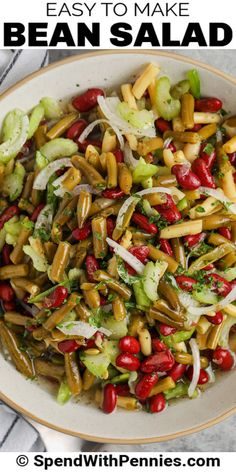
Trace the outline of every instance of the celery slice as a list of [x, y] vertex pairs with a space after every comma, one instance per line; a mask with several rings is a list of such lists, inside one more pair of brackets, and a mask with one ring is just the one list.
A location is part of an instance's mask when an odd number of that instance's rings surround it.
[[159, 282], [161, 276], [163, 272], [167, 267], [167, 263], [163, 261], [158, 261], [155, 263], [150, 261], [146, 265], [143, 272], [142, 278], [142, 282], [144, 291], [147, 296], [151, 301], [155, 301], [159, 298], [158, 296], [157, 289]]
[[170, 94], [170, 89], [171, 85], [170, 81], [168, 77], [161, 77], [156, 84], [156, 104], [157, 110], [161, 117], [162, 117], [166, 120], [171, 120], [179, 115], [181, 107], [180, 101], [178, 99], [174, 99]]
[[147, 296], [144, 290], [143, 285], [141, 280], [137, 281], [133, 284], [133, 286], [134, 292], [137, 306], [139, 307], [146, 308], [150, 306], [150, 300]]
[[20, 109], [16, 109], [10, 112], [9, 112], [4, 121], [3, 126], [3, 136], [4, 142], [0, 146], [0, 163], [6, 164], [19, 153], [22, 147], [27, 140], [29, 125], [29, 121], [28, 116], [24, 114]]
[[142, 129], [149, 128], [154, 125], [153, 124], [154, 120], [153, 114], [151, 111], [145, 110], [135, 110], [130, 108], [127, 103], [123, 102], [120, 102], [117, 107], [117, 110], [120, 116], [132, 126], [136, 128]]
[[44, 108], [43, 106], [39, 104], [33, 109], [31, 114], [30, 117], [29, 122], [28, 139], [30, 139], [34, 134], [39, 126], [40, 123], [44, 117]]
[[158, 169], [156, 165], [146, 163], [144, 159], [140, 156], [138, 163], [138, 164], [135, 168], [132, 174], [133, 183], [140, 183], [153, 176], [157, 173]]
[[40, 101], [40, 105], [42, 105], [44, 109], [44, 113], [46, 118], [49, 119], [55, 119], [60, 118], [60, 117], [62, 114], [63, 113], [58, 101], [50, 97], [43, 97]]
[[69, 401], [71, 396], [71, 392], [68, 385], [66, 381], [62, 381], [59, 388], [57, 396], [57, 402], [61, 405], [63, 405]]
[[23, 187], [24, 179], [26, 171], [24, 167], [18, 160], [15, 165], [15, 167], [13, 173], [6, 176], [3, 182], [2, 187], [3, 192], [8, 196], [9, 196], [10, 201], [13, 201], [17, 199], [20, 195], [22, 191]]
[[187, 77], [190, 83], [190, 88], [191, 92], [196, 99], [199, 99], [201, 95], [201, 88], [200, 77], [198, 72], [196, 69], [192, 69], [187, 72]]
[[45, 167], [48, 163], [56, 159], [66, 157], [72, 156], [74, 154], [78, 151], [78, 145], [73, 141], [69, 139], [63, 138], [56, 138], [45, 144], [40, 148], [40, 152], [36, 154], [36, 159], [37, 165], [41, 168]]

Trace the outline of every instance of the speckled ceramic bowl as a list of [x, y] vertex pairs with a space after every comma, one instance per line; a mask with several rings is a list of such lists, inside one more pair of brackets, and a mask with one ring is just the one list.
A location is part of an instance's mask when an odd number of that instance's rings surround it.
[[[128, 412], [120, 409], [111, 415], [105, 415], [93, 405], [81, 403], [77, 404], [70, 402], [63, 407], [58, 405], [54, 397], [46, 390], [35, 382], [27, 381], [0, 355], [0, 398], [18, 411], [43, 424], [62, 432], [78, 436], [93, 441], [120, 443], [144, 443], [168, 440], [195, 432], [219, 422], [236, 411], [236, 400], [235, 387], [236, 373], [232, 371], [224, 375], [198, 399], [194, 400], [185, 399], [177, 402], [159, 415], [150, 415], [144, 412]], [[208, 66], [187, 58], [163, 52], [135, 51], [114, 52], [110, 51], [76, 56], [52, 65], [41, 71], [28, 77], [2, 95], [0, 105], [0, 123], [8, 111], [17, 106], [26, 110], [31, 109], [42, 96], [69, 97], [89, 87], [97, 86], [108, 87], [132, 80], [137, 73], [149, 62], [156, 62], [161, 65], [163, 72], [171, 77], [174, 82], [182, 79], [186, 71], [194, 66], [198, 69], [201, 75], [203, 95], [219, 96], [223, 101], [224, 107], [232, 112], [236, 112], [236, 79]]]

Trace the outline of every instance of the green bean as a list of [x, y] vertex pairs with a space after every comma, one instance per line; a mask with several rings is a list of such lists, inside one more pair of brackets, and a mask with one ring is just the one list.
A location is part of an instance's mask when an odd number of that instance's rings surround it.
[[4, 345], [8, 351], [12, 361], [17, 369], [24, 375], [29, 378], [33, 377], [33, 372], [32, 363], [27, 353], [22, 351], [20, 348], [19, 342], [16, 336], [13, 331], [6, 326], [1, 320], [0, 323], [0, 336]]
[[85, 191], [81, 191], [80, 195], [79, 196], [77, 207], [77, 215], [78, 227], [81, 229], [89, 215], [91, 209], [92, 203], [92, 196], [89, 192]]
[[64, 375], [65, 371], [64, 366], [59, 365], [55, 365], [54, 363], [42, 359], [36, 358], [34, 362], [35, 371], [37, 375], [55, 379], [60, 382], [62, 379]]
[[157, 309], [153, 307], [149, 309], [149, 316], [153, 319], [158, 320], [158, 321], [174, 328], [179, 329], [183, 328], [183, 324], [182, 320], [176, 321], [168, 317], [168, 316]]
[[149, 252], [149, 256], [151, 260], [155, 261], [159, 260], [164, 261], [168, 263], [168, 270], [173, 273], [176, 272], [177, 269], [179, 264], [175, 260], [175, 259], [170, 256], [169, 256], [160, 250], [149, 244], [148, 243]]
[[76, 292], [73, 292], [70, 296], [67, 302], [60, 308], [54, 311], [49, 317], [43, 325], [45, 329], [49, 331], [56, 327], [60, 322], [62, 322], [65, 317], [79, 302], [80, 298]]
[[73, 124], [78, 117], [78, 116], [77, 112], [73, 112], [65, 116], [52, 127], [46, 134], [47, 138], [51, 140], [59, 137], [63, 135], [67, 129], [71, 126], [72, 122]]
[[104, 282], [108, 287], [116, 292], [123, 298], [126, 300], [129, 300], [132, 294], [131, 290], [126, 286], [123, 284], [119, 282], [104, 271], [100, 270], [99, 270], [95, 272], [94, 273], [94, 279], [99, 282]]
[[107, 178], [107, 187], [109, 188], [113, 188], [117, 187], [118, 181], [118, 170], [116, 158], [112, 152], [107, 152], [106, 154], [106, 158]]
[[185, 250], [183, 243], [182, 243], [180, 238], [173, 238], [171, 243], [175, 259], [184, 269], [187, 269], [187, 263], [186, 259]]
[[[160, 299], [155, 302], [154, 303], [154, 308], [155, 308], [161, 312], [168, 316], [172, 319], [176, 321], [183, 321], [185, 318], [183, 314], [177, 310], [170, 307], [168, 303], [164, 300], [162, 299]], [[169, 296], [165, 297], [168, 298], [168, 297]]]
[[26, 264], [18, 264], [16, 265], [6, 265], [2, 267], [0, 267], [0, 280], [10, 279], [13, 278], [20, 277], [24, 277], [28, 275], [29, 271], [29, 266]]
[[219, 260], [232, 251], [231, 245], [228, 243], [220, 245], [213, 250], [202, 256], [201, 256], [192, 263], [189, 268], [189, 274], [191, 274], [202, 269], [209, 264]]
[[70, 249], [71, 247], [69, 243], [60, 241], [52, 263], [51, 270], [51, 276], [52, 280], [59, 283], [60, 281], [61, 283], [64, 278], [64, 274], [70, 258]]
[[33, 231], [33, 225], [29, 224], [29, 228], [27, 224], [27, 223], [31, 223], [30, 222], [27, 216], [23, 221], [26, 223], [21, 230], [20, 234], [18, 238], [15, 246], [13, 250], [10, 255], [10, 258], [13, 263], [13, 264], [17, 264], [21, 263], [24, 257], [23, 246], [27, 244], [28, 238], [32, 235]]
[[104, 178], [83, 158], [85, 157], [79, 156], [73, 156], [71, 160], [74, 166], [80, 170], [85, 177], [89, 183], [92, 186], [101, 190], [105, 188], [106, 184]]
[[202, 218], [202, 229], [203, 231], [208, 230], [214, 230], [219, 228], [223, 226], [227, 226], [233, 221], [235, 221], [236, 217], [235, 215], [226, 215], [219, 213], [220, 214], [215, 214], [207, 216]]
[[65, 356], [65, 369], [67, 381], [70, 390], [73, 396], [74, 395], [78, 395], [81, 393], [82, 387], [82, 381], [79, 370], [78, 365], [76, 361], [75, 353], [66, 353]]
[[106, 257], [108, 250], [108, 246], [106, 241], [107, 235], [106, 219], [103, 217], [97, 217], [92, 219], [93, 246], [94, 252], [95, 257], [99, 259], [103, 259]]

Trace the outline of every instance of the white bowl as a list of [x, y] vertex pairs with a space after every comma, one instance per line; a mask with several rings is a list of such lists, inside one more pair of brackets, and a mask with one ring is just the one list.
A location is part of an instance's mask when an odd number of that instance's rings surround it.
[[[54, 397], [52, 396], [35, 382], [27, 381], [14, 368], [0, 356], [0, 376], [1, 380], [0, 393], [1, 399], [18, 411], [47, 426], [69, 434], [78, 436], [93, 441], [116, 443], [144, 443], [168, 440], [195, 432], [219, 422], [236, 411], [235, 379], [236, 375], [234, 371], [227, 373], [198, 399], [192, 401], [185, 399], [177, 402], [161, 414], [157, 415], [151, 415], [144, 412], [128, 412], [120, 409], [111, 415], [105, 415], [93, 405], [69, 403], [62, 407], [58, 405]], [[7, 112], [16, 106], [26, 110], [31, 109], [41, 97], [46, 95], [60, 98], [72, 96], [89, 87], [96, 86], [106, 87], [123, 83], [133, 79], [146, 63], [155, 62], [160, 64], [164, 73], [169, 75], [174, 82], [183, 79], [186, 71], [191, 68], [196, 67], [201, 74], [202, 88], [203, 95], [217, 96], [223, 100], [224, 108], [236, 113], [236, 95], [235, 91], [236, 79], [208, 66], [188, 58], [162, 52], [138, 51], [111, 52], [109, 51], [82, 55], [73, 57], [52, 65], [41, 71], [28, 77], [2, 95], [1, 99], [0, 118], [0, 123]]]

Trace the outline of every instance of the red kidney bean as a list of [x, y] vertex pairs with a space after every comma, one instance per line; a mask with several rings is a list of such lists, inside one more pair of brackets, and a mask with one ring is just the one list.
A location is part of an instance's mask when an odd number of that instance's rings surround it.
[[66, 299], [68, 296], [68, 289], [65, 287], [63, 286], [59, 286], [54, 289], [54, 290], [49, 296], [45, 298], [43, 302], [43, 306], [47, 308], [56, 308], [62, 305], [62, 304]]
[[212, 263], [213, 264], [209, 264], [202, 269], [205, 271], [214, 270], [215, 269], [215, 265]]
[[65, 340], [58, 343], [58, 349], [63, 353], [70, 353], [76, 351], [79, 347], [79, 346], [75, 340]]
[[140, 366], [140, 362], [139, 359], [132, 354], [128, 353], [122, 353], [116, 357], [116, 365], [119, 367], [126, 369], [130, 371], [134, 371], [138, 370]]
[[164, 410], [166, 406], [166, 402], [165, 397], [162, 393], [158, 393], [160, 394], [155, 395], [150, 398], [149, 405], [149, 409], [151, 413], [159, 413]]
[[[14, 302], [5, 302], [4, 304], [3, 302], [3, 307], [6, 312], [9, 311], [15, 311], [16, 309], [16, 303]], [[27, 311], [27, 316], [29, 316], [29, 314]]]
[[116, 159], [117, 163], [121, 163], [124, 162], [124, 155], [122, 150], [118, 149], [114, 151], [113, 152], [113, 153]]
[[106, 298], [101, 295], [100, 296], [100, 306], [103, 306], [107, 304], [108, 302]]
[[149, 222], [148, 218], [140, 213], [136, 212], [134, 212], [132, 216], [132, 221], [138, 226], [145, 231], [151, 234], [156, 234], [158, 231], [158, 229], [156, 225], [152, 223], [149, 223]]
[[0, 299], [4, 302], [11, 302], [14, 300], [15, 296], [14, 291], [11, 286], [8, 282], [2, 282], [0, 285]]
[[175, 363], [172, 368], [168, 371], [168, 376], [169, 376], [176, 382], [182, 378], [186, 371], [187, 367], [186, 365], [175, 362]]
[[229, 154], [228, 153], [228, 157], [230, 162], [233, 166], [236, 166], [236, 152], [234, 152]]
[[39, 215], [41, 211], [45, 206], [45, 205], [46, 204], [42, 203], [38, 205], [34, 210], [31, 216], [30, 215], [30, 219], [32, 222], [36, 222]]
[[108, 217], [106, 220], [106, 222], [107, 234], [109, 238], [112, 238], [112, 235], [115, 228], [115, 222], [112, 218]]
[[102, 146], [102, 142], [99, 140], [86, 140], [81, 143], [77, 138], [76, 143], [78, 144], [79, 150], [80, 151], [84, 153], [89, 145], [91, 145], [95, 147], [101, 148]]
[[177, 283], [180, 288], [181, 289], [185, 291], [190, 292], [194, 289], [194, 285], [197, 283], [195, 279], [187, 276], [181, 275], [175, 277]]
[[78, 139], [84, 130], [88, 125], [88, 123], [87, 121], [83, 119], [79, 119], [79, 120], [72, 124], [68, 130], [67, 129], [66, 136], [67, 138], [75, 141], [76, 140]]
[[[198, 385], [202, 385], [207, 383], [209, 380], [209, 376], [207, 372], [203, 369], [200, 369], [200, 372], [198, 381]], [[193, 366], [189, 366], [187, 369], [186, 374], [190, 381], [193, 377]]]
[[113, 189], [107, 189], [102, 192], [102, 196], [105, 198], [112, 199], [119, 199], [125, 196], [124, 192], [119, 188], [121, 187], [117, 187]]
[[26, 141], [21, 150], [18, 154], [17, 153], [16, 159], [20, 160], [21, 159], [24, 157], [28, 156], [29, 154], [30, 149], [32, 145], [32, 139], [30, 139]]
[[82, 228], [77, 228], [72, 231], [72, 235], [76, 240], [80, 241], [86, 239], [91, 233], [91, 224], [90, 222], [86, 222], [83, 226]]
[[160, 246], [160, 250], [161, 250], [165, 253], [171, 257], [173, 257], [173, 251], [170, 244], [168, 240], [164, 239], [161, 238], [159, 241]]
[[214, 178], [211, 173], [205, 162], [202, 158], [198, 158], [193, 162], [192, 167], [192, 169], [200, 180], [202, 186], [203, 186], [215, 189], [216, 188], [216, 184], [215, 183]]
[[226, 371], [232, 369], [234, 365], [234, 359], [232, 355], [229, 350], [219, 347], [217, 347], [213, 354], [212, 360], [221, 370]]
[[95, 339], [90, 339], [86, 340], [86, 341], [85, 345], [81, 346], [80, 347], [81, 350], [92, 349], [90, 348], [95, 348], [97, 347], [95, 343]]
[[93, 275], [96, 270], [99, 270], [100, 266], [99, 263], [96, 258], [92, 255], [88, 255], [86, 258], [85, 262], [87, 275], [89, 282], [94, 282], [94, 278]]
[[131, 395], [129, 385], [127, 384], [119, 384], [115, 386], [116, 394], [120, 396], [129, 396]]
[[189, 235], [184, 237], [184, 242], [189, 248], [192, 247], [193, 247], [202, 242], [206, 237], [206, 233], [199, 233], [195, 235]]
[[176, 328], [169, 326], [163, 323], [162, 322], [159, 326], [159, 330], [161, 335], [166, 336], [168, 336], [175, 333], [177, 331]]
[[142, 400], [146, 400], [148, 397], [152, 389], [156, 384], [158, 381], [158, 375], [155, 371], [155, 373], [142, 375], [143, 376], [136, 385], [135, 390], [135, 394], [138, 399]]
[[218, 229], [219, 234], [226, 238], [226, 239], [231, 240], [232, 238], [232, 234], [230, 229], [226, 227], [222, 227]]
[[220, 99], [213, 97], [205, 97], [207, 98], [197, 99], [195, 101], [195, 110], [201, 112], [207, 112], [214, 113], [219, 111], [222, 107], [222, 102]]
[[151, 355], [144, 359], [141, 364], [141, 371], [147, 373], [151, 373], [157, 371], [161, 372], [165, 372], [171, 369], [173, 366], [175, 362], [174, 358], [170, 350], [166, 350], [166, 351], [159, 352]]
[[188, 165], [182, 164], [177, 164], [172, 167], [171, 171], [176, 177], [179, 185], [184, 189], [189, 190], [193, 190], [199, 188], [201, 184], [201, 182], [197, 175], [192, 172]]
[[231, 284], [225, 279], [219, 275], [215, 273], [210, 273], [205, 276], [205, 279], [211, 283], [212, 290], [214, 291], [219, 295], [225, 297], [229, 294], [232, 289]]
[[205, 149], [207, 145], [205, 144], [204, 143], [201, 147], [200, 154], [200, 158], [204, 160], [209, 171], [211, 171], [213, 166], [216, 159], [216, 153], [215, 149], [209, 154], [203, 150]]
[[159, 352], [166, 351], [168, 349], [164, 342], [163, 343], [160, 339], [156, 338], [153, 338], [152, 341], [152, 350], [155, 352]]
[[152, 153], [150, 152], [149, 152], [146, 157], [147, 158], [146, 162], [150, 163], [149, 164], [153, 163], [154, 159], [154, 157]]
[[176, 205], [173, 199], [170, 195], [166, 195], [167, 200], [164, 204], [158, 205], [154, 207], [160, 214], [162, 218], [163, 218], [168, 222], [171, 224], [175, 223], [181, 219], [182, 218], [181, 214]]
[[113, 412], [116, 406], [117, 402], [117, 396], [115, 386], [111, 384], [106, 384], [103, 391], [103, 401], [102, 408], [104, 413], [109, 414]]
[[140, 344], [138, 340], [135, 337], [126, 335], [128, 336], [125, 336], [119, 340], [118, 346], [121, 351], [124, 352], [132, 354], [138, 354], [140, 351]]
[[5, 223], [10, 219], [15, 216], [20, 214], [20, 210], [17, 205], [12, 205], [4, 210], [2, 214], [0, 216], [0, 229], [2, 229]]
[[234, 182], [236, 183], [236, 172], [233, 173]]
[[134, 246], [129, 249], [129, 252], [133, 255], [143, 263], [145, 263], [147, 258], [148, 258], [149, 254], [150, 251], [148, 247], [144, 245], [140, 245], [142, 246]]
[[211, 323], [215, 325], [220, 325], [222, 323], [223, 319], [223, 313], [221, 311], [217, 311], [219, 312], [216, 312], [215, 316], [211, 317], [212, 316], [206, 316], [207, 320]]
[[202, 127], [202, 125], [200, 124], [195, 124], [193, 128], [189, 129], [188, 131], [194, 132], [198, 132]]
[[168, 121], [162, 118], [159, 118], [155, 120], [155, 126], [158, 131], [162, 133], [163, 133], [172, 129], [171, 122]]
[[82, 112], [86, 112], [90, 110], [96, 106], [97, 104], [97, 100], [99, 96], [104, 96], [104, 92], [102, 89], [96, 88], [92, 88], [90, 89], [78, 96], [73, 99], [72, 104], [78, 111]]
[[168, 149], [173, 153], [177, 151], [177, 149], [175, 145], [171, 142], [172, 143], [169, 143], [166, 147], [166, 149]]
[[10, 265], [12, 263], [10, 257], [10, 255], [12, 251], [12, 247], [10, 245], [6, 244], [3, 246], [2, 253], [2, 259], [3, 265]]

